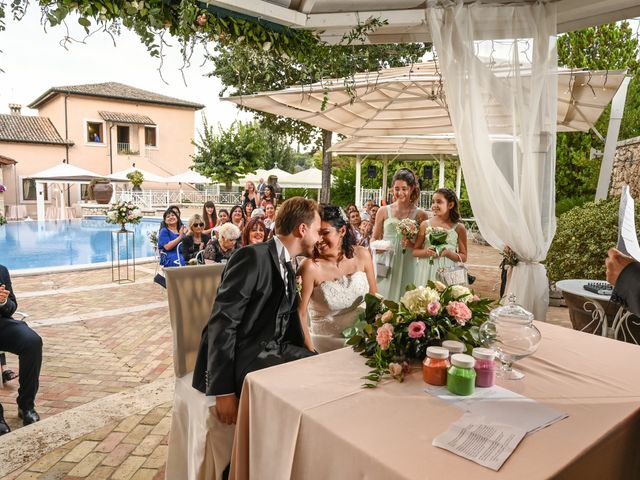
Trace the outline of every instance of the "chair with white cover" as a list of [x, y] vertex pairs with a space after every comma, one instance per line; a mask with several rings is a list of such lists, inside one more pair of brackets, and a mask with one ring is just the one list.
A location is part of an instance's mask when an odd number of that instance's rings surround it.
[[170, 434], [165, 479], [170, 480], [220, 479], [230, 460], [235, 426], [221, 423], [210, 408], [215, 405], [215, 397], [205, 395], [192, 387], [193, 371], [203, 329], [208, 322], [224, 267], [220, 264], [169, 268], [165, 270], [170, 317], [173, 334], [173, 353], [175, 377], [175, 388], [173, 412]]

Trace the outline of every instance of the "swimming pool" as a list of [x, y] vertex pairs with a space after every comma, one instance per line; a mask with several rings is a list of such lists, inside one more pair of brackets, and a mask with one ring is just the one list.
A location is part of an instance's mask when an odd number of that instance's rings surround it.
[[[119, 226], [107, 224], [103, 216], [92, 216], [77, 220], [49, 221], [42, 222], [32, 221], [10, 222], [0, 228], [0, 263], [10, 270], [90, 264], [111, 261], [111, 231], [118, 230]], [[146, 218], [139, 225], [128, 225], [127, 229], [135, 231], [135, 254], [137, 259], [153, 256], [153, 248], [147, 235], [151, 231], [158, 231], [160, 219]]]

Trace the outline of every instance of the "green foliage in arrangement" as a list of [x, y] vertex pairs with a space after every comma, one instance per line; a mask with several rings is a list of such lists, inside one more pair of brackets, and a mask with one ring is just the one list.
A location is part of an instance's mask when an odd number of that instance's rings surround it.
[[[619, 197], [597, 203], [589, 202], [568, 211], [558, 218], [556, 234], [549, 250], [545, 263], [549, 279], [554, 282], [559, 280], [572, 278], [605, 279], [605, 267], [604, 263], [608, 249], [616, 245], [618, 233], [618, 221]], [[636, 205], [636, 226], [640, 226], [640, 206]]]
[[[587, 68], [595, 70], [607, 70], [628, 69], [628, 74], [635, 75], [638, 70], [638, 41], [628, 22], [624, 21], [617, 24], [602, 25], [560, 35], [557, 41], [559, 66], [574, 68]], [[591, 148], [603, 151], [605, 145], [593, 132], [586, 133], [559, 133], [557, 137], [556, 160], [556, 188], [558, 201], [573, 197], [589, 196], [593, 198], [596, 190], [601, 162], [600, 158], [590, 159]], [[626, 139], [640, 135], [640, 84], [635, 76], [630, 83], [619, 138]], [[606, 137], [610, 113], [610, 106], [596, 123], [596, 127], [601, 134]]]
[[135, 171], [129, 172], [126, 176], [127, 178], [131, 183], [134, 187], [138, 187], [142, 184], [144, 180], [144, 176], [143, 173], [137, 170], [133, 170]]

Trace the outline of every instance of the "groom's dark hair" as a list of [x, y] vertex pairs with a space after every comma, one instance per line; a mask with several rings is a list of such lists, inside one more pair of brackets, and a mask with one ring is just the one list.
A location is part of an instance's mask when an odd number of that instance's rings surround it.
[[275, 233], [281, 235], [290, 235], [302, 222], [308, 226], [314, 221], [316, 213], [318, 213], [318, 205], [316, 201], [299, 197], [293, 197], [283, 202], [277, 212], [275, 223]]

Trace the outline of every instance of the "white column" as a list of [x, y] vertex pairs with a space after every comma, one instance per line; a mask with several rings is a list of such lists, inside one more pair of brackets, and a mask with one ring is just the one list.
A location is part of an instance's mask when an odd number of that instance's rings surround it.
[[45, 221], [45, 214], [44, 191], [44, 185], [42, 181], [36, 181], [36, 187], [37, 209], [37, 221]]
[[617, 92], [613, 97], [609, 124], [605, 143], [604, 152], [602, 160], [595, 199], [596, 201], [606, 199], [608, 195], [608, 191], [611, 179], [615, 154], [621, 122], [624, 111], [628, 85], [631, 78], [627, 76], [623, 80], [621, 85]]
[[387, 198], [388, 184], [388, 159], [385, 155], [383, 163], [383, 170], [382, 191], [382, 197], [380, 203], [382, 204], [383, 199], [385, 202]]
[[362, 208], [361, 187], [361, 171], [362, 163], [360, 155], [356, 155], [355, 178], [355, 203], [358, 208]]
[[456, 173], [456, 182], [455, 189], [456, 195], [460, 200], [461, 188], [461, 165], [462, 164], [458, 163]]
[[441, 158], [439, 161], [439, 188], [444, 188], [445, 186], [445, 160]]

